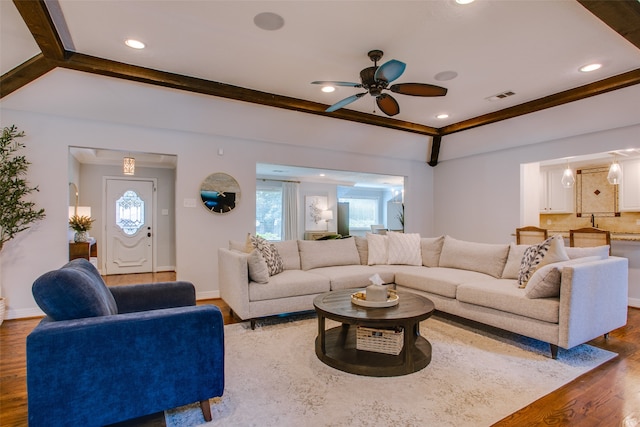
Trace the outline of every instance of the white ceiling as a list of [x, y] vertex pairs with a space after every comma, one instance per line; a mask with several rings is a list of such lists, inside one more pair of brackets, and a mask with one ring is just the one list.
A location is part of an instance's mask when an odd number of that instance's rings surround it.
[[[330, 105], [362, 90], [344, 87], [331, 94], [322, 93], [313, 80], [359, 81], [359, 70], [372, 65], [366, 54], [373, 48], [386, 52], [381, 62], [394, 58], [407, 63], [406, 71], [396, 82], [421, 82], [440, 85], [450, 89], [445, 97], [425, 98], [394, 94], [402, 111], [394, 118], [438, 128], [640, 68], [640, 51], [575, 1], [482, 0], [463, 6], [453, 0], [411, 1], [184, 1], [108, 1], [46, 0], [67, 50], [127, 63]], [[567, 121], [545, 126], [543, 133], [524, 133], [526, 139], [496, 138], [505, 128], [504, 121], [444, 137], [441, 160], [527, 143], [638, 123], [637, 99], [640, 92], [637, 85], [602, 96], [621, 97], [613, 102], [620, 110], [608, 110], [609, 115], [593, 120]], [[3, 74], [40, 52], [12, 2], [1, 0], [0, 68]], [[74, 94], [64, 106], [49, 104], [43, 91], [41, 102], [25, 107], [19, 96], [23, 88], [2, 99], [2, 104], [11, 108], [22, 108], [86, 118], [92, 115], [103, 120], [123, 121], [124, 111], [78, 101], [80, 94]], [[262, 12], [274, 12], [285, 18], [282, 30], [265, 31], [254, 25], [253, 17]], [[362, 112], [372, 112], [375, 104], [368, 95], [347, 107]], [[148, 44], [143, 51], [132, 50], [122, 43], [131, 36]], [[589, 99], [556, 108], [581, 115], [580, 104], [591, 108]], [[577, 70], [581, 65], [601, 61], [603, 68], [588, 75]], [[442, 71], [455, 71], [459, 77], [448, 81], [437, 81], [434, 76]], [[516, 94], [498, 102], [485, 99], [503, 91], [512, 91]], [[545, 111], [526, 116], [531, 122], [552, 112]], [[104, 85], [106, 99], [113, 98], [110, 85]], [[451, 118], [439, 121], [434, 115], [446, 112]], [[403, 137], [412, 144], [416, 137], [404, 133]], [[42, 79], [55, 78], [57, 74], [51, 73]], [[158, 127], [168, 126], [156, 118]]]

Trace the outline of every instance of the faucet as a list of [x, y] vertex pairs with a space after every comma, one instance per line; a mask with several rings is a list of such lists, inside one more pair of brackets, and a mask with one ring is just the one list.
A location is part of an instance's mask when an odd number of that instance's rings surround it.
[[594, 214], [591, 214], [591, 223], [592, 227], [596, 228], [595, 222], [595, 218]]

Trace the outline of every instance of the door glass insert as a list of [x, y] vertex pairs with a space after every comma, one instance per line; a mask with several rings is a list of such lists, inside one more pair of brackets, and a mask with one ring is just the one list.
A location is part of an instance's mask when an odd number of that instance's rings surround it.
[[127, 190], [116, 202], [116, 223], [126, 235], [134, 235], [144, 224], [144, 200], [139, 197], [135, 191]]

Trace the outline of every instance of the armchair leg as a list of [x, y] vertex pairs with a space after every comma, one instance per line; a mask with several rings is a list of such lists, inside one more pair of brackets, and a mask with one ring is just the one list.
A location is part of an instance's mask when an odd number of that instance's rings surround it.
[[550, 348], [551, 354], [552, 359], [557, 359], [558, 353], [558, 349], [560, 348], [556, 345], [552, 344], [550, 344]]
[[200, 404], [201, 408], [204, 418], [205, 421], [208, 422], [212, 421], [211, 406], [210, 408], [209, 399], [200, 401]]

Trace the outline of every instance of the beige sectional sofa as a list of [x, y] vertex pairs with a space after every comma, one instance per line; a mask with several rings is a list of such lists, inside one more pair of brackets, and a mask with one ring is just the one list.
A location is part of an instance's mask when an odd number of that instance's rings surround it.
[[230, 242], [230, 249], [220, 248], [218, 254], [220, 296], [240, 319], [251, 320], [253, 328], [257, 318], [287, 313], [313, 310], [313, 300], [317, 295], [334, 290], [367, 287], [372, 274], [378, 273], [385, 283], [394, 284], [397, 290], [420, 294], [432, 300], [438, 310], [550, 343], [552, 356], [556, 358], [558, 347], [569, 349], [625, 325], [627, 317], [628, 262], [626, 258], [609, 257], [608, 247], [588, 248], [565, 248], [560, 237], [552, 241], [551, 248], [537, 267], [530, 267], [531, 277], [520, 288], [521, 268], [525, 254], [533, 254], [528, 246], [511, 244], [488, 244], [463, 241], [447, 236], [423, 238], [416, 234], [391, 233], [386, 237], [375, 235], [323, 241], [287, 241], [274, 243], [285, 270], [258, 282], [251, 279], [254, 267], [244, 242]]

